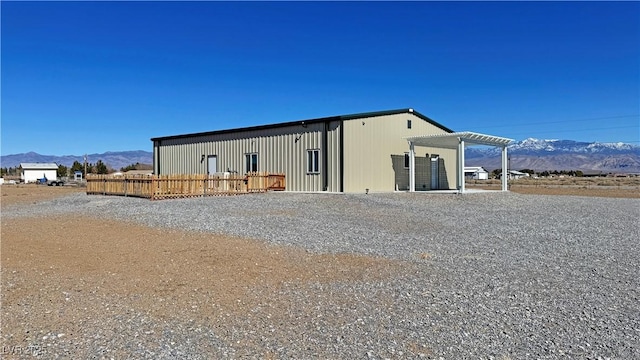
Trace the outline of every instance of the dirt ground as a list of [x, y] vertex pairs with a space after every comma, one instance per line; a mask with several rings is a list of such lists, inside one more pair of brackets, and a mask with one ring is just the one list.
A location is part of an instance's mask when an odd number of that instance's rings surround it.
[[81, 187], [71, 186], [64, 186], [60, 187], [54, 186], [49, 186], [30, 184], [19, 184], [15, 185], [4, 185], [0, 186], [0, 203], [2, 208], [8, 205], [17, 204], [23, 204], [34, 203], [66, 195], [75, 192], [84, 192], [85, 189]]
[[[272, 246], [258, 241], [221, 235], [152, 228], [105, 219], [67, 215], [41, 218], [1, 219], [0, 258], [1, 288], [0, 298], [1, 320], [0, 329], [3, 335], [12, 334], [9, 341], [26, 345], [43, 336], [35, 329], [55, 329], [66, 336], [82, 338], [84, 319], [106, 317], [114, 308], [143, 310], [156, 318], [186, 318], [211, 319], [223, 325], [229, 314], [244, 313], [266, 300], [273, 311], [274, 320], [284, 316], [290, 305], [278, 293], [281, 286], [305, 287], [310, 284], [339, 282], [352, 283], [390, 278], [406, 270], [410, 264], [365, 256], [313, 254], [297, 248]], [[75, 192], [83, 192], [84, 188], [25, 185], [2, 185], [0, 189], [0, 203], [3, 210], [10, 205], [30, 204]], [[629, 192], [572, 190], [531, 188], [532, 193], [567, 194], [602, 196], [628, 196]], [[335, 294], [334, 302], [348, 301]]]
[[[535, 178], [512, 180], [509, 181], [509, 190], [513, 192], [524, 194], [551, 195], [566, 195], [600, 197], [629, 198], [640, 198], [640, 177], [597, 177], [593, 178], [585, 177], [567, 177], [563, 178], [549, 178], [539, 179]], [[467, 182], [466, 187], [471, 188], [494, 190], [499, 190], [501, 187], [499, 180], [472, 180]]]
[[515, 186], [510, 190], [517, 193], [525, 194], [548, 195], [563, 195], [586, 196], [602, 197], [625, 198], [640, 198], [640, 192], [638, 189], [626, 188], [579, 188], [563, 188], [541, 187], [537, 188], [527, 187], [521, 187]]
[[[56, 279], [58, 286], [76, 292], [100, 291], [125, 296], [138, 293], [140, 304], [163, 316], [179, 313], [181, 309], [191, 308], [191, 303], [214, 303], [228, 311], [237, 310], [239, 304], [245, 304], [246, 291], [256, 287], [272, 287], [284, 282], [310, 282], [355, 281], [378, 276], [382, 269], [392, 267], [389, 261], [371, 258], [346, 255], [315, 255], [296, 249], [271, 246], [255, 241], [217, 235], [162, 230], [105, 220], [77, 217], [52, 217], [36, 221], [32, 219], [2, 221], [2, 272], [21, 273], [20, 284], [14, 284], [13, 290], [3, 293], [3, 303], [18, 302], [45, 287], [49, 281]], [[46, 240], [39, 236], [40, 228], [47, 229]], [[164, 303], [156, 301], [158, 296], [171, 300]], [[72, 229], [84, 229], [77, 236]], [[44, 310], [52, 305], [43, 303]]]
[[[132, 282], [135, 288], [147, 287], [167, 276], [180, 283], [201, 279], [204, 274], [186, 270], [195, 269], [194, 264], [208, 263], [204, 268], [219, 275], [217, 281], [209, 284], [217, 294], [222, 286], [227, 289], [229, 282], [239, 289], [248, 284], [278, 282], [285, 280], [313, 281], [329, 281], [365, 278], [369, 270], [390, 266], [387, 260], [347, 255], [313, 255], [298, 249], [268, 245], [257, 241], [220, 235], [155, 229], [111, 220], [66, 215], [41, 219], [24, 218], [16, 220], [2, 219], [1, 256], [2, 270], [13, 268], [51, 270], [67, 275], [77, 272], [85, 275], [111, 273], [118, 276], [120, 291], [126, 291], [126, 285]], [[64, 188], [25, 185], [17, 187], [2, 187], [2, 208], [11, 205], [33, 203], [75, 192], [83, 192], [82, 188]], [[173, 264], [159, 273], [156, 264], [163, 263], [168, 259]], [[45, 242], [38, 234], [47, 234]], [[27, 257], [25, 249], [29, 249]]]
[[[0, 295], [1, 323], [0, 329], [3, 334], [19, 334], [24, 337], [12, 340], [20, 344], [28, 344], [44, 334], [34, 334], [34, 329], [54, 329], [69, 336], [81, 336], [83, 318], [107, 316], [109, 308], [137, 309], [159, 319], [180, 318], [212, 319], [222, 324], [229, 314], [245, 313], [267, 298], [274, 310], [273, 317], [284, 316], [289, 304], [277, 295], [280, 285], [305, 287], [309, 283], [357, 282], [389, 277], [402, 269], [402, 264], [383, 259], [361, 256], [312, 254], [297, 248], [272, 246], [259, 241], [220, 235], [150, 228], [111, 220], [66, 215], [41, 218], [2, 219], [0, 239], [0, 263], [2, 291]], [[84, 189], [21, 185], [17, 186], [2, 186], [2, 207], [37, 202]]]
[[[622, 198], [640, 198], [640, 190], [636, 187], [619, 187], [613, 186], [591, 187], [550, 186], [511, 185], [508, 189], [512, 192], [523, 194], [544, 195], [555, 195], [564, 196], [568, 195], [577, 196], [601, 197]], [[467, 188], [472, 188], [492, 190], [499, 190], [501, 186], [480, 186], [468, 185]]]

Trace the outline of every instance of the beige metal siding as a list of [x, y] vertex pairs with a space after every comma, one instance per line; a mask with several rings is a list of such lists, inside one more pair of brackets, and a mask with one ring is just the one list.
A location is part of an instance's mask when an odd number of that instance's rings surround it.
[[341, 153], [340, 150], [340, 133], [342, 129], [340, 126], [340, 121], [333, 121], [328, 123], [327, 140], [327, 164], [328, 168], [327, 179], [327, 191], [336, 192], [341, 191], [340, 187], [342, 174], [340, 172]]
[[[307, 150], [320, 149], [321, 158], [324, 154], [323, 139], [325, 129], [325, 123], [312, 123], [304, 126], [300, 125], [267, 129], [169, 139], [161, 140], [160, 146], [155, 146], [156, 157], [155, 172], [161, 174], [207, 174], [207, 156], [217, 155], [217, 172], [232, 171], [243, 175], [246, 171], [245, 154], [258, 153], [258, 171], [286, 174], [286, 189], [290, 191], [323, 191], [323, 173], [322, 168], [320, 174], [307, 174]], [[328, 180], [328, 191], [338, 191], [339, 175], [335, 159], [339, 157], [338, 146], [339, 142], [338, 122], [331, 122], [327, 132], [327, 153], [330, 158], [327, 176]]]
[[[404, 168], [404, 153], [409, 151], [409, 144], [404, 138], [410, 136], [447, 133], [446, 131], [411, 113], [402, 113], [345, 120], [337, 119], [300, 124], [241, 131], [157, 139], [154, 144], [154, 169], [156, 174], [207, 174], [207, 157], [213, 155], [217, 157], [217, 172], [230, 171], [245, 174], [245, 154], [258, 153], [258, 171], [285, 173], [288, 191], [329, 191], [362, 192], [366, 189], [385, 192], [408, 188], [408, 170], [400, 169], [397, 162], [401, 161]], [[456, 189], [456, 150], [447, 149], [416, 147], [416, 190], [427, 190], [431, 188], [429, 156], [436, 154], [440, 156], [439, 187], [443, 189]], [[307, 174], [307, 150], [320, 149], [320, 174]], [[407, 126], [407, 120], [411, 120], [411, 130]]]
[[[402, 155], [409, 150], [409, 146], [404, 137], [419, 135], [425, 135], [446, 133], [446, 131], [410, 113], [405, 113], [344, 121], [344, 192], [351, 192], [380, 191], [393, 191], [396, 187], [397, 181], [393, 163], [393, 155]], [[456, 155], [455, 150], [416, 147], [416, 157], [427, 157], [431, 154], [438, 154], [443, 160], [440, 171], [441, 181], [441, 186], [451, 189], [456, 187], [455, 176]], [[424, 183], [429, 189], [429, 168], [422, 166], [416, 166], [416, 189], [421, 190]], [[407, 120], [411, 120], [411, 130], [407, 126]]]

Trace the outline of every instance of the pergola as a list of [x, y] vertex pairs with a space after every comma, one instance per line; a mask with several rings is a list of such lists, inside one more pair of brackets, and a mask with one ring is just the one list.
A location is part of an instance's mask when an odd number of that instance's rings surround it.
[[[457, 188], [460, 193], [465, 193], [464, 162], [465, 164], [464, 150], [465, 146], [476, 145], [481, 145], [501, 147], [502, 151], [501, 165], [503, 174], [507, 174], [507, 145], [514, 140], [511, 139], [471, 132], [466, 131], [442, 134], [418, 136], [414, 136], [405, 138], [409, 143], [409, 192], [415, 192], [415, 146], [431, 147], [453, 149], [457, 149]], [[507, 191], [507, 176], [502, 176], [502, 191]]]

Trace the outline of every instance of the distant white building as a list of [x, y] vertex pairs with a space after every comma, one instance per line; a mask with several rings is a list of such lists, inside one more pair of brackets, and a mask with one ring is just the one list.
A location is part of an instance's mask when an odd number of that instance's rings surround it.
[[20, 165], [22, 169], [21, 174], [21, 182], [28, 183], [37, 182], [38, 179], [45, 177], [49, 180], [55, 180], [57, 177], [58, 164], [54, 163], [21, 163]]
[[[524, 173], [519, 171], [513, 170], [509, 170], [507, 179], [512, 180], [519, 179], [525, 177], [527, 177], [531, 176], [527, 173]], [[502, 179], [502, 172], [500, 175]]]
[[487, 180], [489, 175], [489, 173], [482, 167], [466, 167], [464, 168], [465, 178], [467, 178], [477, 180]]
[[125, 172], [124, 174], [129, 176], [133, 175], [146, 176], [152, 176], [153, 174], [153, 170], [149, 169], [150, 170], [130, 170]]

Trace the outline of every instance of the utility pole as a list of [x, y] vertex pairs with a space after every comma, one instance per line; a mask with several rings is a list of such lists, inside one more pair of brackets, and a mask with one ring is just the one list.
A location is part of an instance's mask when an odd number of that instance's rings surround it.
[[85, 154], [84, 157], [84, 176], [86, 179], [87, 173], [87, 154]]

